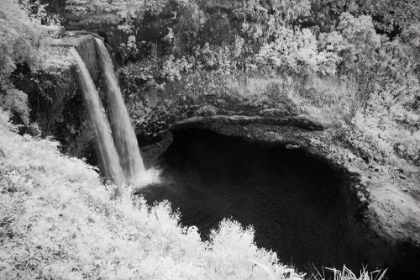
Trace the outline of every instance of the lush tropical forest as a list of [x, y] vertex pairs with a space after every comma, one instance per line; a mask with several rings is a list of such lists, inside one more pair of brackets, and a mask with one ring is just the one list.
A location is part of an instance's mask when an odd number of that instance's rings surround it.
[[[269, 248], [261, 248], [255, 244], [253, 227], [244, 228], [236, 221], [224, 220], [203, 242], [197, 227], [184, 227], [178, 223], [182, 213], [173, 212], [167, 201], [149, 206], [143, 198], [133, 195], [136, 186], [117, 186], [105, 177], [93, 145], [95, 137], [75, 71], [74, 46], [85, 62], [107, 113], [112, 104], [105, 96], [107, 86], [91, 52], [84, 38], [101, 38], [111, 55], [125, 104], [147, 166], [155, 163], [146, 156], [148, 148], [166, 138], [168, 131], [197, 122], [252, 123], [280, 122], [311, 130], [309, 136], [276, 128], [264, 130], [263, 125], [247, 133], [241, 128], [229, 129], [229, 134], [305, 148], [307, 152], [326, 159], [334, 165], [358, 176], [355, 193], [364, 210], [364, 222], [370, 223], [380, 237], [391, 242], [406, 241], [418, 248], [420, 241], [420, 2], [412, 0], [57, 0], [0, 0], [0, 279], [311, 279], [325, 279], [322, 275], [313, 271], [298, 272], [282, 263]], [[351, 271], [343, 270], [341, 274], [351, 275]]]

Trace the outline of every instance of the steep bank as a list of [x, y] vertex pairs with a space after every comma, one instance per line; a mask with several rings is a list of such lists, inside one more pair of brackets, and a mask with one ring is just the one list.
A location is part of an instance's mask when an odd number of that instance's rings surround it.
[[[369, 160], [363, 152], [347, 142], [345, 135], [348, 131], [344, 128], [333, 123], [322, 122], [307, 114], [298, 114], [298, 106], [289, 99], [282, 99], [283, 108], [291, 108], [287, 110], [261, 110], [259, 106], [248, 106], [246, 111], [238, 110], [240, 102], [219, 99], [219, 103], [224, 106], [214, 107], [216, 111], [204, 116], [197, 113], [201, 108], [208, 106], [208, 102], [197, 102], [197, 106], [192, 111], [192, 117], [180, 116], [169, 129], [173, 132], [194, 128], [208, 129], [229, 136], [239, 136], [247, 140], [265, 143], [280, 143], [286, 145], [292, 149], [299, 148], [316, 157], [327, 159], [334, 166], [352, 174], [358, 179], [350, 186], [356, 192], [360, 204], [365, 209], [363, 212], [364, 220], [381, 236], [392, 243], [402, 241], [406, 241], [416, 246], [420, 245], [420, 192], [418, 188], [420, 180], [420, 174], [416, 166], [408, 167], [404, 165], [385, 165], [378, 161]], [[153, 154], [160, 156], [169, 144], [172, 132], [168, 132], [164, 137], [164, 141], [155, 145], [146, 146], [142, 148], [146, 157], [157, 159]]]
[[[243, 230], [237, 223], [225, 221], [217, 232], [213, 232], [211, 243], [202, 243], [196, 228], [181, 228], [178, 224], [178, 216], [172, 213], [167, 203], [148, 208], [142, 200], [132, 200], [130, 188], [125, 191], [120, 201], [111, 200], [113, 186], [102, 185], [95, 169], [78, 159], [65, 157], [56, 149], [57, 143], [46, 140], [32, 138], [28, 135], [21, 136], [9, 130], [14, 128], [7, 121], [7, 115], [0, 109], [0, 244], [2, 249], [0, 253], [0, 279], [79, 279], [136, 279], [140, 278], [153, 279], [265, 279], [268, 273], [263, 269], [269, 268], [279, 279], [303, 279], [289, 268], [279, 264], [275, 255], [257, 247], [253, 242], [252, 230]], [[255, 266], [250, 260], [263, 264], [263, 267]]]
[[[76, 5], [75, 12], [82, 10], [87, 29], [102, 28], [101, 33], [108, 34], [118, 30], [113, 50], [121, 67], [118, 74], [125, 87], [124, 92], [141, 144], [160, 138], [166, 130], [176, 123], [188, 122], [189, 118], [202, 117], [193, 125], [201, 126], [200, 122], [215, 123], [214, 127], [227, 133], [287, 143], [290, 148], [301, 147], [327, 158], [334, 163], [361, 174], [360, 200], [370, 209], [367, 215], [379, 232], [392, 239], [419, 239], [415, 232], [419, 222], [408, 219], [417, 216], [418, 200], [419, 149], [418, 102], [418, 31], [415, 23], [400, 22], [402, 28], [390, 37], [378, 31], [378, 20], [356, 12], [364, 9], [362, 5], [354, 6], [354, 11], [340, 10], [327, 18], [335, 21], [319, 19], [311, 29], [305, 29], [305, 24], [294, 26], [307, 13], [317, 12], [313, 5], [291, 6], [292, 1], [285, 1], [287, 8], [276, 5], [277, 1], [249, 1], [244, 6], [241, 1], [217, 2], [195, 1], [158, 1], [163, 5], [149, 6], [144, 1], [129, 11], [125, 10], [128, 6], [116, 6], [117, 2], [91, 1], [92, 5], [86, 6], [84, 2], [67, 2]], [[313, 123], [320, 122], [324, 130], [313, 131], [295, 124], [289, 125], [283, 121], [280, 126], [267, 125], [261, 122], [279, 118], [300, 119], [302, 114]], [[71, 137], [60, 137], [69, 143], [79, 130], [67, 125], [62, 130]], [[93, 27], [89, 22], [102, 20], [113, 25]], [[144, 32], [151, 37], [144, 42], [138, 35]], [[326, 24], [333, 28], [318, 30]], [[127, 28], [125, 34], [116, 27]], [[381, 9], [385, 15], [389, 15], [388, 10]]]
[[264, 142], [236, 136], [227, 136], [202, 128], [192, 128], [174, 131], [174, 141], [157, 162], [162, 169], [161, 182], [139, 191], [151, 205], [156, 201], [170, 200], [172, 209], [179, 209], [181, 216], [181, 224], [189, 226], [194, 225], [198, 227], [203, 239], [207, 239], [210, 232], [222, 219], [231, 217], [244, 225], [251, 225], [255, 228], [256, 245], [275, 251], [283, 261], [294, 264], [300, 270], [308, 269], [312, 264], [321, 270], [321, 266], [330, 267], [340, 267], [344, 264], [355, 272], [361, 263], [373, 268], [389, 267], [388, 273], [389, 279], [416, 279], [420, 276], [418, 262], [420, 258], [420, 250], [410, 246], [408, 242], [388, 241], [377, 234], [369, 225], [363, 215], [363, 206], [358, 200], [354, 185], [357, 181], [357, 177], [334, 165], [330, 161], [307, 152], [304, 148], [273, 142]]
[[[283, 143], [295, 147], [301, 147], [311, 154], [330, 159], [332, 164], [336, 164], [358, 174], [360, 178], [359, 191], [360, 202], [368, 208], [365, 214], [368, 221], [377, 232], [385, 237], [395, 241], [404, 240], [418, 244], [420, 239], [418, 232], [420, 224], [417, 218], [419, 213], [417, 184], [418, 180], [418, 175], [415, 171], [406, 175], [391, 166], [385, 167], [378, 163], [365, 161], [363, 153], [340, 140], [345, 130], [332, 123], [322, 122], [308, 114], [302, 114], [301, 109], [287, 94], [283, 93], [275, 97], [275, 106], [267, 107], [266, 101], [254, 100], [252, 95], [247, 97], [234, 97], [227, 95], [208, 95], [190, 100], [185, 110], [173, 115], [171, 120], [165, 122], [165, 115], [155, 117], [149, 122], [153, 127], [163, 121], [165, 125], [175, 131], [184, 128], [199, 127], [208, 128], [226, 135], [242, 136], [251, 140]], [[84, 34], [79, 39], [65, 38], [56, 44], [67, 47], [76, 45], [80, 47], [86, 58], [93, 77], [99, 82], [98, 69], [95, 61], [96, 53], [91, 44], [92, 36]], [[73, 154], [77, 151], [79, 156], [84, 156], [83, 151], [92, 150], [89, 130], [85, 123], [85, 133], [76, 133], [78, 139], [68, 141], [75, 148], [69, 149]], [[154, 162], [169, 144], [169, 139], [165, 144], [146, 147], [141, 148], [149, 159], [148, 166], [152, 166]], [[165, 94], [159, 96], [143, 96], [152, 105], [144, 111], [149, 113], [155, 105], [159, 105], [164, 100], [178, 102], [178, 97], [171, 99]], [[57, 108], [50, 109], [57, 117], [55, 123], [63, 123], [60, 112], [70, 108], [62, 102], [52, 102]], [[83, 127], [83, 121], [79, 123], [78, 119], [83, 113], [82, 106], [74, 104], [72, 108], [82, 110], [70, 115], [76, 119], [75, 123]], [[68, 101], [71, 95], [61, 90], [61, 98]], [[70, 131], [79, 128], [66, 125], [66, 134], [71, 135]], [[158, 135], [165, 132], [165, 127], [160, 127], [153, 132]], [[147, 137], [139, 136], [140, 143], [149, 141]], [[138, 113], [131, 108], [132, 115]], [[77, 99], [77, 93], [72, 97]]]
[[406, 241], [419, 245], [420, 239], [419, 231], [420, 227], [419, 217], [420, 213], [419, 192], [418, 187], [419, 173], [404, 174], [399, 170], [391, 166], [386, 167], [374, 162], [366, 162], [358, 150], [353, 149], [340, 140], [341, 129], [327, 128], [315, 130], [303, 126], [295, 125], [295, 121], [272, 124], [279, 119], [266, 119], [265, 123], [260, 120], [255, 123], [246, 121], [247, 118], [225, 116], [221, 118], [207, 118], [182, 121], [173, 127], [174, 131], [190, 128], [201, 128], [210, 129], [221, 134], [231, 136], [239, 136], [250, 141], [266, 143], [281, 143], [286, 145], [291, 149], [302, 149], [313, 156], [327, 159], [331, 165], [348, 172], [358, 178], [351, 188], [355, 189], [360, 203], [366, 208], [363, 214], [366, 222], [380, 235], [391, 242]]
[[76, 68], [72, 57], [69, 53], [70, 48], [76, 48], [81, 55], [83, 60], [86, 64], [92, 78], [98, 86], [100, 83], [100, 66], [96, 50], [94, 38], [99, 36], [93, 33], [83, 32], [61, 32], [59, 38], [48, 41], [52, 51], [58, 53], [59, 57], [53, 57], [52, 60], [67, 60], [71, 62], [66, 68], [59, 67], [53, 70], [32, 73], [23, 66], [18, 67], [13, 74], [11, 80], [15, 85], [16, 88], [26, 93], [28, 97], [28, 101], [30, 109], [30, 117], [31, 121], [36, 122], [42, 132], [42, 137], [52, 136], [61, 143], [61, 148], [64, 153], [81, 157], [88, 157], [86, 148], [92, 140], [92, 136], [90, 132], [86, 117], [86, 109], [83, 104], [81, 91], [79, 86], [76, 81], [74, 72]]

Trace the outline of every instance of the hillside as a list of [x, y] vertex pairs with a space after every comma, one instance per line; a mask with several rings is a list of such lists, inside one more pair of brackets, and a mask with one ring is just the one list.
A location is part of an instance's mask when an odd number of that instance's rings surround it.
[[[167, 202], [151, 207], [146, 206], [144, 200], [132, 197], [129, 187], [119, 200], [112, 200], [114, 186], [102, 184], [96, 171], [81, 160], [64, 156], [57, 152], [57, 142], [16, 135], [7, 119], [7, 114], [1, 111], [0, 144], [1, 159], [0, 194], [0, 243], [2, 249], [0, 255], [0, 279], [140, 279], [222, 279], [227, 277], [231, 279], [262, 279], [268, 276], [265, 269], [269, 268], [277, 279], [303, 279], [291, 269], [279, 264], [276, 255], [263, 249], [258, 249], [253, 242], [253, 228], [243, 230], [236, 222], [224, 221], [219, 229], [213, 232], [210, 242], [202, 243], [196, 228], [183, 228], [178, 225], [178, 215], [171, 212]], [[255, 266], [255, 262], [262, 264]]]
[[374, 231], [380, 240], [396, 246], [403, 243], [418, 249], [420, 244], [420, 3], [409, 0], [267, 0], [212, 0], [88, 0], [2, 0], [0, 4], [0, 127], [0, 279], [165, 279], [303, 279], [292, 268], [281, 265], [275, 254], [257, 246], [253, 240], [253, 228], [244, 229], [235, 221], [226, 220], [211, 235], [209, 242], [202, 242], [197, 228], [182, 228], [179, 224], [181, 213], [173, 213], [168, 202], [150, 206], [141, 198], [132, 195], [133, 189], [125, 185], [121, 196], [116, 195], [116, 186], [106, 181], [94, 142], [95, 136], [77, 79], [73, 47], [77, 50], [87, 67], [107, 114], [112, 112], [94, 38], [100, 38], [111, 55], [124, 99], [146, 166], [153, 166], [172, 142], [174, 132], [191, 128], [204, 129], [262, 144], [280, 143], [291, 149], [301, 149], [309, 156], [326, 160], [335, 169], [351, 175], [355, 183], [349, 184], [362, 223]]

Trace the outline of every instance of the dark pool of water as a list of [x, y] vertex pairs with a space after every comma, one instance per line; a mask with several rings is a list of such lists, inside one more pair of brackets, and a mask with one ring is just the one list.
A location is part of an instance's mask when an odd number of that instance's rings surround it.
[[284, 145], [249, 142], [237, 137], [224, 136], [205, 130], [192, 129], [175, 132], [173, 142], [161, 158], [159, 164], [162, 169], [162, 184], [151, 186], [141, 192], [149, 202], [169, 200], [174, 209], [179, 209], [182, 215], [181, 223], [187, 226], [196, 225], [205, 239], [212, 228], [216, 228], [219, 222], [224, 218], [232, 218], [239, 221], [243, 226], [253, 225], [256, 231], [255, 238], [257, 245], [276, 251], [283, 262], [293, 264], [302, 270], [307, 270], [307, 264], [312, 263], [319, 267], [324, 266], [341, 268], [344, 263], [356, 272], [364, 265], [369, 264], [369, 268], [392, 266], [389, 273], [390, 279], [420, 279], [420, 254], [418, 250], [406, 244], [391, 246], [373, 234], [358, 218], [360, 214], [355, 206], [354, 194], [350, 192], [350, 179], [348, 175], [331, 167], [327, 161], [311, 156], [301, 149], [287, 149]]

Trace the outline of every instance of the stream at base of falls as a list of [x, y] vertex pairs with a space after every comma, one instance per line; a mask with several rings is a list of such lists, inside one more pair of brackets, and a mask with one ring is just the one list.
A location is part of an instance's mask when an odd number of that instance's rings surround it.
[[203, 239], [207, 238], [211, 229], [216, 228], [223, 218], [231, 218], [238, 221], [245, 227], [252, 225], [255, 230], [255, 241], [258, 246], [275, 251], [282, 262], [294, 265], [301, 271], [308, 271], [309, 264], [314, 264], [319, 270], [321, 266], [341, 269], [344, 264], [358, 274], [364, 264], [371, 271], [377, 268], [390, 267], [388, 274], [391, 279], [420, 279], [420, 266], [420, 251], [407, 244], [392, 246], [378, 237], [362, 222], [360, 210], [355, 208], [355, 195], [350, 192], [351, 178], [343, 172], [332, 167], [327, 161], [308, 155], [303, 149], [287, 149], [284, 145], [249, 142], [241, 138], [225, 136], [206, 130], [190, 129], [174, 132], [174, 141], [160, 159], [159, 164], [162, 170], [161, 183], [147, 187], [140, 192], [150, 204], [156, 201], [169, 200], [174, 210], [179, 209], [181, 213], [181, 223], [185, 226], [197, 226]]

